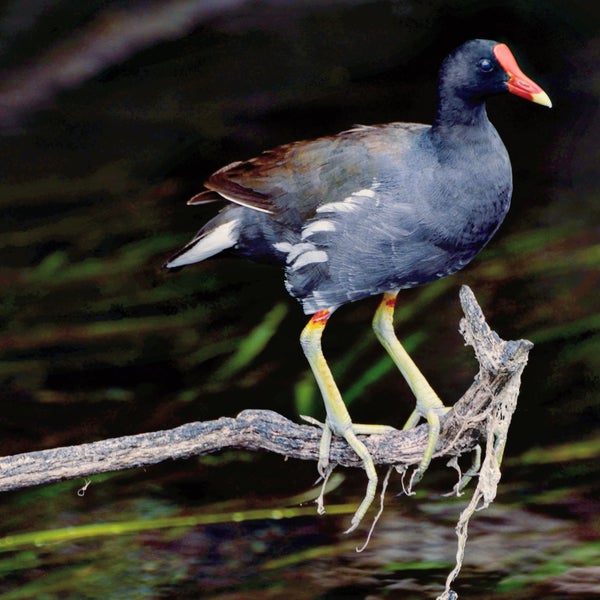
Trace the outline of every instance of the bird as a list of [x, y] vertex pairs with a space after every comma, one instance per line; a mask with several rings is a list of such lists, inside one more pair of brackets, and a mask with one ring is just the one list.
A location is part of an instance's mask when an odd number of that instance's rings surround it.
[[411, 389], [417, 402], [403, 429], [412, 428], [423, 419], [429, 424], [426, 448], [410, 482], [419, 480], [430, 464], [439, 437], [440, 418], [449, 411], [410, 357], [395, 334], [393, 316], [399, 291], [423, 285], [459, 271], [477, 255], [497, 231], [509, 209], [513, 186], [510, 156], [486, 113], [487, 99], [507, 92], [546, 107], [553, 106], [546, 92], [522, 72], [507, 44], [491, 40], [471, 39], [446, 56], [438, 73], [437, 106], [432, 124], [395, 122], [375, 125], [359, 125], [333, 135], [281, 145], [250, 159], [230, 163], [209, 176], [201, 190], [187, 202], [193, 206], [222, 200], [227, 204], [181, 249], [164, 264], [171, 270], [223, 253], [282, 266], [287, 290], [310, 318], [300, 335], [300, 342], [324, 400], [326, 416], [322, 429], [318, 470], [323, 480], [330, 471], [329, 448], [333, 435], [343, 438], [361, 459], [367, 476], [366, 492], [346, 532], [354, 531], [364, 517], [375, 496], [378, 479], [372, 456], [358, 435], [382, 434], [394, 428], [388, 426], [353, 423], [321, 348], [322, 335], [331, 315], [342, 305], [376, 295], [382, 295], [371, 326]]

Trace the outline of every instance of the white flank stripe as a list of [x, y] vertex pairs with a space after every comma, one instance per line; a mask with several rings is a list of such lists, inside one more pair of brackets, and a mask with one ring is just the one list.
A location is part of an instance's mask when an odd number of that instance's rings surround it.
[[352, 193], [352, 196], [361, 197], [373, 198], [377, 195], [373, 189], [363, 189]]
[[185, 252], [168, 263], [167, 267], [171, 268], [178, 267], [201, 261], [222, 251], [235, 245], [238, 242], [237, 231], [238, 220], [234, 219], [219, 226], [204, 236], [200, 238]]
[[293, 247], [291, 243], [287, 242], [278, 242], [273, 244], [273, 248], [278, 251], [283, 253], [288, 254], [291, 252], [292, 248]]
[[306, 242], [302, 243], [295, 244], [290, 252], [287, 257], [288, 264], [292, 263], [298, 256], [302, 254], [307, 252], [317, 250], [314, 244]]
[[290, 267], [292, 270], [296, 270], [300, 268], [309, 264], [326, 262], [328, 260], [328, 256], [325, 251], [319, 250], [311, 250], [301, 254]]
[[322, 220], [317, 220], [311, 223], [303, 229], [301, 236], [303, 240], [318, 232], [331, 232], [336, 230], [335, 225], [333, 221], [329, 220], [321, 219]]
[[354, 192], [345, 198], [340, 202], [327, 203], [317, 208], [317, 213], [342, 212], [351, 212], [361, 207], [365, 199], [373, 199], [377, 195], [375, 191], [379, 185], [378, 183], [374, 183], [371, 189], [367, 188]]
[[362, 204], [356, 201], [355, 197], [350, 196], [340, 202], [328, 203], [321, 206], [317, 209], [316, 213], [343, 212], [351, 212], [357, 208]]

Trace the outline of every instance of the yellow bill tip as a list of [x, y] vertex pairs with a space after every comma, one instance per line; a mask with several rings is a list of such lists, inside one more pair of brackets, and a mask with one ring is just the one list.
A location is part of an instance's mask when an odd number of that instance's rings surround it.
[[531, 99], [532, 102], [551, 108], [552, 107], [552, 103], [547, 93], [542, 90], [542, 91], [532, 94]]

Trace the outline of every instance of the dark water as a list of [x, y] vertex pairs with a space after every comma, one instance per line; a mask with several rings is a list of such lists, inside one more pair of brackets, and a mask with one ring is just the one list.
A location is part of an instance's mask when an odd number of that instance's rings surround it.
[[[451, 403], [468, 387], [476, 366], [458, 334], [458, 287], [465, 282], [473, 288], [490, 322], [505, 339], [528, 338], [535, 343], [510, 432], [502, 482], [496, 504], [473, 521], [463, 570], [455, 586], [461, 598], [595, 598], [600, 596], [599, 458], [600, 453], [598, 276], [600, 264], [598, 201], [599, 10], [590, 2], [222, 2], [197, 3], [8, 2], [0, 14], [1, 221], [0, 380], [2, 384], [1, 450], [4, 455], [166, 428], [255, 408], [272, 408], [296, 420], [299, 413], [321, 416], [320, 402], [297, 342], [305, 317], [285, 292], [279, 270], [240, 261], [216, 260], [170, 275], [159, 267], [216, 209], [184, 205], [212, 170], [280, 143], [336, 132], [357, 123], [430, 120], [434, 109], [435, 75], [444, 54], [467, 38], [488, 37], [509, 43], [524, 70], [543, 86], [555, 103], [551, 112], [512, 97], [494, 99], [487, 108], [512, 157], [515, 185], [511, 214], [489, 247], [469, 268], [434, 287], [402, 293], [397, 327], [415, 359], [444, 399]], [[82, 480], [2, 495], [1, 534], [8, 536], [67, 528], [53, 543], [9, 538], [0, 557], [0, 598], [435, 598], [441, 591], [455, 555], [454, 524], [467, 499], [440, 498], [453, 485], [452, 472], [435, 463], [414, 498], [396, 498], [401, 483], [392, 480], [385, 512], [367, 551], [356, 554], [367, 530], [344, 537], [350, 514], [272, 519], [269, 510], [300, 503], [295, 496], [312, 488], [315, 465], [236, 453], [210, 459], [182, 461], [94, 479], [81, 497]], [[326, 349], [356, 421], [401, 424], [410, 411], [410, 398], [397, 373], [386, 363], [369, 329], [374, 300], [338, 310], [327, 331]], [[358, 502], [365, 481], [361, 473], [344, 473], [346, 478], [327, 499], [331, 509]], [[240, 515], [204, 526], [205, 517], [233, 511]], [[86, 538], [77, 527], [98, 525]], [[103, 526], [131, 524], [129, 533]]]

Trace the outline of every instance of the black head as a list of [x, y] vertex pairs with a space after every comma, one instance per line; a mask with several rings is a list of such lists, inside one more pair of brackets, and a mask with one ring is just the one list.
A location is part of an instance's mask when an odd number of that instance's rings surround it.
[[550, 99], [542, 88], [522, 73], [508, 47], [495, 41], [478, 39], [469, 41], [458, 48], [444, 60], [440, 71], [439, 82], [440, 99], [450, 96], [458, 97], [467, 105], [481, 104], [489, 96], [509, 92], [546, 106], [551, 106]]

